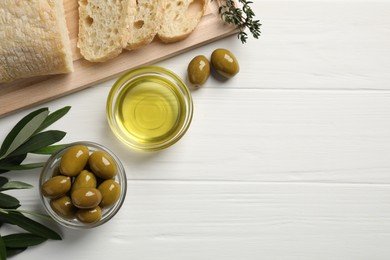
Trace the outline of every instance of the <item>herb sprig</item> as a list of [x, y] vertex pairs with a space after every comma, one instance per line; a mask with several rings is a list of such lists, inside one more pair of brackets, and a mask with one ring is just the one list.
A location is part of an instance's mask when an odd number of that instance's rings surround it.
[[254, 38], [258, 39], [261, 33], [260, 28], [261, 24], [259, 20], [255, 20], [255, 14], [250, 5], [254, 2], [246, 0], [237, 0], [242, 6], [241, 8], [236, 5], [235, 0], [219, 0], [220, 4], [219, 13], [221, 17], [226, 23], [231, 24], [237, 26], [239, 31], [237, 35], [238, 39], [240, 39], [242, 43], [246, 43], [247, 39], [248, 39], [248, 35], [245, 31], [246, 27]]
[[[62, 117], [69, 111], [70, 107], [64, 107], [50, 114], [48, 108], [42, 108], [32, 112], [21, 119], [8, 134], [4, 140], [0, 148], [0, 174], [13, 170], [24, 170], [38, 168], [43, 166], [44, 162], [21, 164], [29, 153], [38, 154], [50, 154], [65, 145], [53, 145], [63, 139], [66, 133], [62, 131], [54, 130], [44, 130]], [[30, 246], [37, 245], [49, 239], [57, 240], [61, 240], [61, 236], [56, 232], [42, 224], [30, 218], [26, 214], [39, 217], [50, 218], [49, 216], [35, 212], [20, 210], [20, 201], [16, 198], [5, 193], [4, 191], [20, 189], [27, 189], [33, 187], [29, 184], [17, 181], [9, 181], [7, 177], [0, 176], [0, 227], [4, 224], [16, 225], [25, 231], [23, 232], [5, 235], [0, 234], [0, 260], [6, 259], [8, 257], [22, 252]]]

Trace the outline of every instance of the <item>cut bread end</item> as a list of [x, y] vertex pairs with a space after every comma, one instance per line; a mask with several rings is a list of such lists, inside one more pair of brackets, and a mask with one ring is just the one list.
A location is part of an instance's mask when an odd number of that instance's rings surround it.
[[208, 4], [208, 0], [176, 0], [174, 1], [167, 1], [165, 5], [165, 11], [161, 27], [157, 35], [162, 41], [166, 43], [170, 43], [180, 41], [188, 37], [195, 29], [199, 23], [205, 12], [207, 8]]
[[159, 30], [161, 25], [161, 21], [163, 17], [164, 11], [164, 4], [165, 0], [137, 0], [136, 7], [136, 13], [132, 23], [129, 27], [131, 34], [126, 46], [126, 49], [131, 50], [137, 49], [147, 45], [152, 42], [155, 36]]
[[57, 17], [59, 17], [63, 21], [58, 23], [61, 42], [63, 43], [62, 50], [64, 57], [64, 66], [60, 69], [59, 73], [69, 73], [74, 71], [73, 60], [70, 40], [65, 18], [65, 12], [63, 4], [61, 0], [59, 4], [57, 1], [56, 7]]
[[132, 0], [128, 0], [124, 1], [120, 0], [107, 1], [91, 0], [79, 0], [79, 36], [77, 46], [78, 46], [83, 57], [87, 60], [93, 62], [103, 62], [118, 56], [126, 45], [130, 35], [127, 29], [131, 15], [128, 13], [132, 10], [129, 6]]

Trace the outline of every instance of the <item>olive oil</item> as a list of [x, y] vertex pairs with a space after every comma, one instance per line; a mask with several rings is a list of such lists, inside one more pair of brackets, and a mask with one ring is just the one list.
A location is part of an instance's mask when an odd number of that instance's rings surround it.
[[117, 125], [121, 132], [126, 134], [126, 139], [130, 139], [135, 143], [139, 143], [147, 145], [157, 145], [165, 142], [177, 134], [185, 120], [186, 112], [185, 101], [182, 94], [175, 84], [175, 83], [159, 75], [148, 75], [146, 76], [137, 78], [131, 81], [126, 83], [118, 94], [116, 103], [114, 108]]

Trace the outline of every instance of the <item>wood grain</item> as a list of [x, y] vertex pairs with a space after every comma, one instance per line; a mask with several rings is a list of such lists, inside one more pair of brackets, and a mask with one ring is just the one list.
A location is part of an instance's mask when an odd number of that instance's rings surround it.
[[[121, 158], [128, 173], [129, 180], [194, 181], [202, 181], [282, 184], [287, 183], [301, 183], [346, 185], [357, 184], [390, 185], [390, 131], [390, 93], [386, 91], [323, 91], [243, 89], [238, 85], [244, 79], [238, 75], [237, 79], [222, 84], [211, 79], [206, 87], [192, 92], [194, 103], [194, 115], [190, 128], [184, 137], [172, 147], [157, 153], [140, 153], [129, 148], [120, 142], [110, 130], [105, 117], [105, 104], [110, 82], [77, 93], [45, 104], [53, 110], [68, 105], [72, 107], [68, 115], [56, 123], [56, 127], [67, 132], [64, 142], [71, 142], [79, 140], [91, 140], [108, 146]], [[17, 113], [7, 126], [3, 123], [3, 129], [11, 129], [12, 123], [26, 113]], [[187, 58], [174, 59], [180, 64]]]
[[[244, 77], [251, 78], [246, 87], [251, 88], [283, 89], [336, 90], [390, 90], [390, 72], [390, 48], [384, 47], [390, 44], [390, 10], [388, 1], [367, 1], [363, 0], [353, 1], [313, 0], [313, 5], [310, 1], [301, 0], [267, 1], [257, 10], [263, 22], [261, 41], [253, 42], [260, 51], [251, 52], [252, 66], [256, 65], [260, 77], [250, 77], [249, 73]], [[247, 73], [246, 69], [241, 73]]]
[[135, 67], [160, 61], [167, 58], [227, 36], [236, 32], [235, 28], [227, 25], [222, 22], [218, 14], [218, 5], [217, 1], [210, 2], [208, 9], [195, 31], [186, 39], [177, 43], [169, 44], [165, 44], [156, 39], [149, 45], [141, 49], [134, 51], [124, 51], [119, 57], [104, 63], [91, 63], [82, 58], [77, 47], [78, 25], [78, 7], [77, 0], [68, 0], [64, 2], [67, 24], [71, 41], [71, 45], [74, 63], [74, 72], [67, 75], [61, 75], [38, 77], [20, 80], [6, 84], [0, 84], [0, 117], [20, 109], [30, 107], [37, 104], [75, 92], [106, 80], [113, 78], [126, 71]]
[[[114, 137], [107, 124], [104, 107], [113, 79], [76, 93], [45, 103], [52, 111], [67, 105], [73, 106], [70, 112], [51, 128], [67, 131], [64, 142], [87, 140], [99, 142], [109, 147], [120, 157], [127, 171], [128, 190], [124, 206], [110, 222], [96, 229], [77, 231], [46, 223], [62, 231], [64, 239], [60, 241], [50, 241], [28, 249], [15, 258], [21, 260], [52, 258], [59, 260], [76, 259], [201, 260], [390, 260], [390, 58], [390, 2], [385, 0], [263, 0], [253, 2], [254, 10], [261, 20], [263, 33], [259, 40], [251, 40], [243, 47], [235, 37], [228, 37], [158, 63], [182, 76], [186, 75], [184, 65], [196, 54], [208, 55], [217, 47], [229, 48], [238, 58], [242, 70], [236, 77], [222, 82], [211, 77], [203, 87], [192, 91], [194, 103], [194, 118], [188, 132], [178, 143], [168, 149], [155, 153], [140, 153], [127, 148]], [[35, 185], [33, 189], [16, 191], [12, 194], [21, 200], [24, 210], [35, 209], [44, 212], [38, 197], [38, 180], [39, 170], [25, 172], [12, 172], [6, 176], [15, 181], [23, 181]], [[24, 114], [41, 106], [36, 106], [0, 119], [0, 141]], [[7, 225], [2, 225], [2, 235], [7, 233]], [[28, 162], [37, 162], [38, 158], [31, 157]]]

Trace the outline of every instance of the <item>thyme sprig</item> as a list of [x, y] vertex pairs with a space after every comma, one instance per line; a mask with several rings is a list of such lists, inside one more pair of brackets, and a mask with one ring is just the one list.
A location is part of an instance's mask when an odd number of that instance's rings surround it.
[[[7, 135], [0, 148], [0, 174], [14, 170], [24, 170], [38, 168], [43, 166], [44, 162], [22, 164], [29, 153], [38, 154], [50, 154], [65, 145], [52, 145], [63, 139], [66, 133], [62, 131], [54, 130], [44, 130], [49, 126], [61, 118], [69, 111], [70, 107], [65, 107], [52, 113], [49, 112], [48, 108], [42, 108], [32, 112], [21, 119], [12, 129]], [[6, 235], [0, 234], [0, 260], [4, 260], [8, 257], [22, 252], [30, 246], [35, 246], [49, 239], [57, 240], [61, 240], [61, 236], [56, 232], [44, 225], [30, 218], [26, 214], [37, 217], [49, 218], [49, 216], [36, 212], [27, 211], [19, 209], [21, 206], [19, 199], [3, 192], [9, 190], [33, 188], [30, 184], [17, 181], [9, 181], [7, 177], [0, 176], [0, 228], [3, 224], [16, 225], [24, 231]]]
[[240, 39], [242, 43], [246, 43], [249, 34], [245, 32], [245, 29], [248, 29], [249, 31], [255, 39], [258, 39], [261, 33], [260, 28], [261, 25], [260, 20], [255, 20], [255, 14], [250, 5], [254, 2], [250, 1], [244, 0], [237, 0], [241, 4], [241, 8], [235, 4], [235, 0], [219, 0], [220, 4], [219, 10], [219, 14], [221, 15], [222, 20], [229, 24], [236, 25], [239, 31], [237, 35], [238, 39]]

